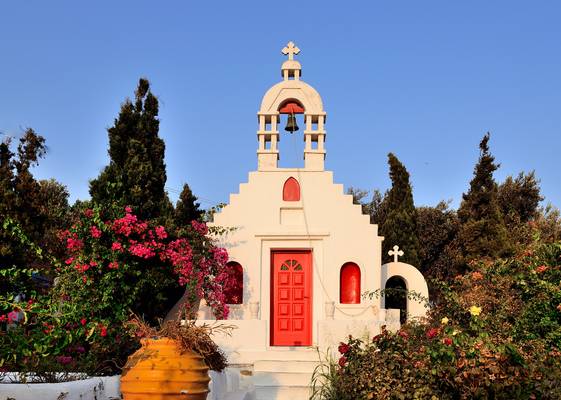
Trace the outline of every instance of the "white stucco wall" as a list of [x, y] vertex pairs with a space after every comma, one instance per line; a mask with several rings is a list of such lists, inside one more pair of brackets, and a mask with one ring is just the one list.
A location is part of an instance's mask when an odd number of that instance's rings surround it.
[[[339, 286], [340, 268], [347, 262], [355, 262], [361, 268], [361, 291], [380, 289], [381, 247], [382, 238], [377, 235], [377, 225], [370, 224], [369, 217], [361, 213], [361, 206], [352, 204], [352, 196], [344, 194], [342, 185], [333, 183], [332, 171], [310, 171], [303, 169], [279, 169], [271, 171], [250, 172], [248, 182], [240, 185], [239, 193], [231, 195], [229, 204], [219, 213], [215, 215], [214, 225], [237, 229], [220, 238], [219, 244], [227, 248], [231, 260], [239, 262], [244, 269], [244, 305], [236, 308], [232, 314], [232, 318], [251, 319], [249, 303], [259, 302], [260, 307], [258, 319], [270, 321], [270, 297], [271, 251], [275, 249], [311, 249], [313, 257], [313, 343], [320, 342], [318, 322], [326, 319], [325, 303], [333, 301], [336, 307], [334, 318], [338, 320], [378, 320], [378, 311], [381, 305], [381, 299], [364, 300], [358, 305], [339, 304]], [[301, 200], [296, 202], [283, 201], [282, 192], [285, 181], [291, 177], [297, 179], [300, 185]]]

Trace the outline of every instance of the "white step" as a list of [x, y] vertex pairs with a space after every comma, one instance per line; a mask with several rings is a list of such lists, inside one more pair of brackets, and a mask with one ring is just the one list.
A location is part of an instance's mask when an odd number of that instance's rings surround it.
[[274, 360], [259, 360], [254, 363], [254, 372], [278, 372], [301, 373], [313, 373], [315, 369], [318, 364], [317, 360], [314, 361], [302, 360], [284, 361]]
[[264, 386], [260, 387], [256, 387], [255, 393], [256, 395], [256, 400], [308, 400], [310, 396], [311, 391], [309, 387], [293, 387]]
[[253, 383], [255, 387], [266, 386], [278, 386], [283, 387], [287, 386], [308, 387], [311, 383], [312, 373], [302, 373], [280, 372], [259, 372], [255, 371], [253, 377]]
[[319, 361], [319, 355], [316, 349], [302, 349], [300, 348], [296, 350], [272, 350], [257, 352], [250, 352], [246, 351], [238, 353], [233, 353], [228, 356], [228, 360], [230, 364], [252, 364], [259, 360], [284, 361]]

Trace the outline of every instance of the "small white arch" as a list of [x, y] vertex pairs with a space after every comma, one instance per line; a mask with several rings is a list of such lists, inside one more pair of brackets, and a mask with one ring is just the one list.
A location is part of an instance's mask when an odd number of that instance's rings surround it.
[[384, 289], [388, 280], [393, 277], [398, 277], [402, 278], [408, 291], [412, 291], [420, 295], [423, 299], [419, 300], [407, 299], [407, 320], [411, 319], [425, 317], [427, 310], [427, 306], [426, 301], [428, 301], [429, 295], [427, 283], [419, 270], [412, 265], [400, 262], [391, 262], [386, 264], [382, 265], [381, 270], [382, 275], [381, 284], [381, 288]]

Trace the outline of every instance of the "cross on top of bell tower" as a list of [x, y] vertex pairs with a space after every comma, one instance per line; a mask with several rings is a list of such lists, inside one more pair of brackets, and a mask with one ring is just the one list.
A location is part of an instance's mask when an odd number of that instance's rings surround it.
[[299, 54], [300, 50], [291, 40], [282, 50], [282, 54], [287, 55], [288, 55], [288, 60], [293, 60], [295, 55]]

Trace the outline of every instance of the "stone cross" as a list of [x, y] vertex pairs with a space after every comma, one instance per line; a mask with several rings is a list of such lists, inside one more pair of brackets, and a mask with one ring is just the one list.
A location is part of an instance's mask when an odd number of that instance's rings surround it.
[[297, 47], [295, 45], [291, 40], [287, 45], [287, 46], [282, 49], [282, 53], [285, 55], [288, 55], [288, 59], [291, 60], [293, 60], [295, 54], [296, 56], [300, 51], [301, 50]]
[[392, 256], [393, 254], [394, 258], [394, 262], [398, 262], [398, 257], [404, 255], [404, 252], [401, 250], [399, 250], [399, 246], [395, 245], [393, 246], [393, 250], [388, 251], [388, 255]]

